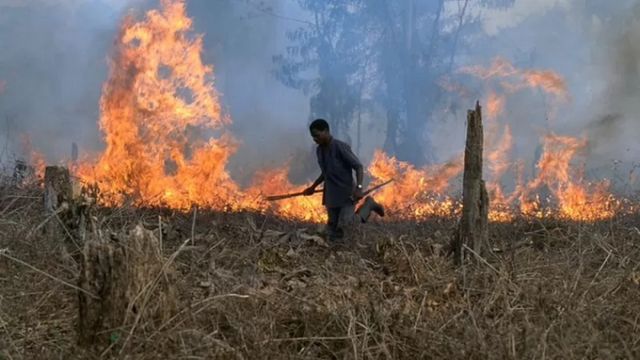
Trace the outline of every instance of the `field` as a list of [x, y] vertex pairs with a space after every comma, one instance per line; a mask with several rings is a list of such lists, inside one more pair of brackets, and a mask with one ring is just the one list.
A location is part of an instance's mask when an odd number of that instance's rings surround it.
[[162, 245], [163, 274], [176, 291], [165, 295], [174, 305], [154, 312], [158, 316], [137, 318], [100, 334], [93, 346], [78, 345], [78, 283], [83, 245], [67, 239], [45, 237], [42, 192], [39, 188], [21, 189], [6, 185], [1, 189], [0, 200], [0, 359], [96, 359], [100, 358], [163, 359], [411, 359], [640, 358], [640, 234], [637, 217], [627, 216], [592, 224], [520, 219], [508, 224], [492, 224], [490, 228], [491, 253], [457, 268], [445, 253], [457, 219], [438, 219], [417, 223], [371, 223], [357, 230], [348, 244], [339, 247], [328, 246], [315, 235], [317, 225], [290, 222], [259, 214], [207, 212], [176, 213], [166, 209], [100, 208], [94, 211], [94, 222], [103, 234], [128, 232], [139, 224], [154, 232]]

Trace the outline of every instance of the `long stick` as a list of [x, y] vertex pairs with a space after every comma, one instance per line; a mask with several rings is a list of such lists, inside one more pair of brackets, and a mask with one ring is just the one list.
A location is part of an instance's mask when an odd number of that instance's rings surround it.
[[[268, 196], [265, 199], [268, 201], [276, 201], [294, 197], [303, 196], [305, 192], [298, 192], [294, 193], [280, 195]], [[313, 194], [318, 193], [323, 191], [323, 189], [315, 189]]]
[[[296, 192], [298, 193], [293, 193], [280, 195], [268, 196], [265, 199], [268, 201], [276, 201], [294, 197], [303, 196], [305, 192]], [[378, 189], [392, 182], [393, 178], [382, 183], [370, 188], [363, 193], [363, 197]], [[323, 189], [317, 189], [313, 191], [315, 193], [313, 194], [318, 193], [323, 191]]]

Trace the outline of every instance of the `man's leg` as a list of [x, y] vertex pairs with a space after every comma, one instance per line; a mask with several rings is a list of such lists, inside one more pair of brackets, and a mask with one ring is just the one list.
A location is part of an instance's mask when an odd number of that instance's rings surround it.
[[362, 205], [356, 210], [356, 214], [357, 214], [356, 218], [359, 218], [362, 223], [366, 223], [372, 211], [383, 217], [384, 215], [384, 208], [371, 197], [366, 197]]
[[354, 204], [350, 204], [342, 207], [340, 212], [339, 225], [341, 227], [348, 227], [352, 225], [354, 223], [355, 219], [355, 206]]
[[342, 238], [343, 234], [340, 228], [340, 218], [341, 210], [340, 206], [335, 208], [327, 208], [328, 219], [327, 226], [327, 236], [330, 241], [334, 241]]

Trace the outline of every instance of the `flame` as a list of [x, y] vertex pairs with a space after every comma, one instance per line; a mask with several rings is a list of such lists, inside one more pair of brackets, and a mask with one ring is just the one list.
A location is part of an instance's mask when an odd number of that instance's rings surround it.
[[459, 72], [473, 75], [485, 81], [493, 79], [500, 79], [500, 85], [510, 93], [512, 93], [527, 88], [538, 88], [562, 100], [568, 100], [569, 98], [567, 85], [562, 76], [552, 71], [544, 70], [521, 70], [517, 68], [504, 58], [496, 57], [490, 67], [477, 66], [470, 66], [462, 68]]
[[151, 10], [144, 21], [133, 23], [130, 18], [124, 22], [118, 39], [116, 52], [111, 61], [110, 77], [104, 87], [101, 102], [100, 126], [105, 135], [106, 149], [95, 165], [80, 166], [79, 173], [86, 181], [98, 183], [107, 203], [116, 204], [128, 200], [147, 205], [162, 205], [177, 208], [188, 208], [193, 205], [221, 208], [239, 208], [240, 192], [224, 168], [235, 149], [234, 139], [222, 130], [218, 137], [206, 139], [199, 134], [211, 134], [229, 123], [229, 119], [222, 115], [217, 93], [213, 86], [213, 68], [202, 63], [202, 37], [189, 35], [192, 24], [187, 16], [184, 1], [162, 0], [162, 10]]
[[78, 172], [85, 182], [99, 184], [104, 204], [115, 205], [129, 201], [136, 205], [165, 206], [178, 209], [189, 209], [192, 205], [227, 211], [274, 211], [280, 216], [302, 220], [323, 221], [325, 217], [320, 196], [285, 200], [271, 204], [264, 201], [262, 195], [300, 190], [289, 182], [287, 168], [264, 171], [257, 175], [251, 188], [243, 190], [231, 179], [226, 169], [229, 158], [236, 151], [236, 142], [225, 128], [231, 120], [222, 114], [219, 97], [214, 87], [213, 68], [202, 63], [202, 36], [191, 36], [192, 21], [187, 17], [184, 1], [163, 0], [160, 10], [150, 10], [143, 21], [135, 22], [129, 18], [124, 22], [117, 41], [117, 49], [111, 61], [110, 77], [104, 87], [101, 102], [100, 126], [105, 135], [106, 149], [95, 164], [84, 162], [78, 168]]
[[326, 212], [322, 204], [322, 194], [317, 194], [312, 196], [293, 198], [278, 201], [271, 204], [263, 203], [261, 199], [266, 194], [278, 194], [286, 192], [299, 192], [304, 190], [304, 186], [296, 186], [290, 183], [288, 179], [289, 166], [285, 166], [279, 169], [267, 170], [258, 173], [254, 179], [254, 183], [252, 187], [247, 190], [250, 197], [256, 200], [254, 209], [259, 210], [271, 206], [270, 210], [283, 217], [288, 218], [306, 221], [326, 222]]
[[[252, 186], [243, 190], [230, 176], [226, 169], [229, 159], [236, 152], [237, 142], [226, 130], [232, 119], [223, 114], [214, 84], [213, 68], [202, 62], [202, 37], [192, 35], [192, 21], [187, 16], [184, 0], [161, 0], [161, 9], [149, 11], [143, 20], [137, 22], [128, 17], [122, 25], [110, 63], [110, 75], [104, 86], [100, 103], [101, 113], [99, 123], [105, 137], [106, 149], [95, 162], [85, 161], [78, 165], [77, 172], [86, 183], [99, 184], [104, 205], [118, 205], [126, 202], [144, 206], [165, 206], [177, 209], [186, 209], [197, 206], [226, 211], [247, 210], [272, 213], [286, 218], [318, 222], [327, 220], [319, 195], [294, 198], [268, 204], [262, 196], [299, 191], [305, 187], [289, 183], [288, 166], [261, 171], [255, 178]], [[506, 102], [505, 95], [524, 88], [539, 88], [560, 101], [568, 98], [566, 85], [561, 76], [549, 71], [517, 69], [504, 59], [497, 58], [490, 67], [469, 67], [461, 70], [485, 80], [496, 79], [500, 90], [490, 90], [487, 103], [488, 143], [485, 154], [490, 177], [488, 188], [491, 196], [490, 218], [495, 221], [509, 221], [519, 212], [528, 216], [543, 216], [550, 212], [540, 199], [540, 189], [548, 188], [555, 199], [559, 216], [577, 220], [592, 221], [611, 217], [616, 211], [605, 182], [590, 184], [572, 167], [574, 158], [586, 145], [586, 140], [549, 134], [543, 140], [543, 154], [538, 164], [539, 174], [528, 183], [524, 180], [523, 162], [509, 159], [514, 144], [510, 126], [501, 122]], [[460, 213], [460, 203], [452, 195], [452, 184], [463, 171], [462, 153], [449, 162], [418, 168], [377, 151], [368, 169], [374, 184], [391, 179], [396, 181], [376, 192], [375, 196], [393, 218], [420, 219], [431, 217], [448, 217]], [[506, 194], [500, 182], [510, 170], [516, 171], [518, 181], [512, 193]]]
[[545, 186], [549, 189], [558, 201], [559, 215], [572, 220], [591, 221], [602, 220], [610, 218], [615, 214], [617, 207], [617, 202], [608, 191], [609, 182], [586, 183], [582, 171], [578, 171], [571, 165], [574, 158], [587, 147], [588, 141], [584, 138], [579, 138], [549, 134], [544, 137], [542, 155], [537, 165], [539, 171], [538, 175], [527, 187], [526, 194]]
[[500, 96], [494, 92], [491, 92], [487, 100], [486, 111], [489, 119], [496, 119], [504, 110], [506, 99], [502, 96]]
[[487, 184], [487, 189], [490, 199], [490, 207], [489, 216], [492, 221], [509, 221], [514, 217], [510, 205], [515, 199], [514, 195], [507, 197], [503, 190], [502, 183], [503, 177], [512, 165], [509, 156], [513, 146], [513, 140], [510, 126], [506, 124], [501, 140], [492, 148], [490, 148], [486, 157], [488, 162], [489, 176], [490, 180]]
[[462, 157], [457, 158], [445, 164], [428, 167], [421, 169], [417, 169], [412, 165], [388, 156], [380, 151], [376, 151], [371, 164], [368, 169], [373, 178], [379, 182], [389, 179], [395, 179], [394, 183], [382, 189], [376, 196], [376, 200], [385, 206], [389, 212], [397, 217], [405, 217], [424, 218], [438, 216], [444, 217], [454, 215], [459, 210], [455, 201], [445, 193], [452, 179], [461, 173], [463, 166]]

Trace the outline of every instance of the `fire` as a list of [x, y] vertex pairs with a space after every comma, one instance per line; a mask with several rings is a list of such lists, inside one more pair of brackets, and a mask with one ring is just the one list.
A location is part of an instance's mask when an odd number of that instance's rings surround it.
[[499, 95], [494, 92], [491, 92], [487, 100], [487, 104], [486, 108], [487, 112], [488, 119], [495, 119], [504, 111], [505, 103], [505, 98]]
[[145, 21], [135, 22], [130, 18], [125, 21], [118, 37], [116, 51], [111, 61], [110, 77], [104, 87], [101, 102], [100, 126], [105, 135], [106, 149], [95, 164], [84, 163], [79, 166], [78, 172], [85, 182], [98, 184], [104, 197], [103, 203], [114, 205], [129, 201], [136, 205], [165, 206], [178, 209], [186, 209], [197, 206], [227, 211], [253, 210], [258, 211], [272, 210], [281, 216], [303, 220], [324, 221], [320, 196], [286, 200], [270, 205], [263, 200], [263, 195], [298, 190], [287, 179], [287, 168], [265, 171], [257, 176], [253, 187], [243, 190], [232, 180], [226, 169], [229, 158], [236, 151], [236, 142], [224, 127], [230, 124], [230, 119], [222, 113], [218, 94], [214, 87], [213, 68], [202, 63], [202, 36], [191, 36], [192, 21], [187, 17], [184, 1], [163, 0], [160, 10], [148, 11]]
[[607, 219], [616, 214], [617, 202], [608, 192], [608, 182], [604, 181], [592, 184], [586, 182], [581, 171], [576, 171], [571, 162], [579, 153], [585, 149], [588, 143], [586, 139], [549, 134], [544, 138], [542, 155], [537, 165], [539, 171], [538, 175], [527, 187], [524, 196], [544, 186], [550, 190], [558, 202], [558, 210], [560, 216], [573, 220], [593, 221]]
[[[511, 221], [516, 213], [516, 208], [526, 216], [544, 216], [552, 214], [572, 220], [589, 221], [603, 220], [613, 216], [617, 209], [617, 202], [608, 192], [608, 183], [604, 181], [592, 184], [586, 182], [580, 172], [576, 170], [575, 157], [587, 147], [587, 140], [568, 136], [559, 136], [551, 133], [542, 138], [543, 152], [537, 164], [538, 175], [527, 184], [524, 179], [521, 162], [512, 162], [509, 155], [513, 146], [512, 134], [509, 124], [501, 124], [498, 119], [505, 107], [505, 97], [491, 90], [487, 100], [487, 142], [486, 157], [490, 176], [490, 180], [487, 186], [491, 201], [490, 206], [490, 219], [494, 221]], [[518, 69], [503, 58], [496, 58], [490, 67], [474, 66], [463, 68], [461, 72], [473, 75], [487, 82], [491, 80], [507, 95], [526, 88], [538, 88], [552, 97], [552, 108], [569, 99], [567, 87], [563, 78], [555, 72], [544, 70], [524, 70]], [[502, 188], [502, 178], [512, 167], [516, 173], [518, 181], [515, 190], [507, 196]], [[547, 205], [554, 201], [558, 209], [554, 210]], [[500, 128], [504, 129], [501, 139], [497, 140]], [[540, 195], [545, 189], [549, 193], [541, 199]]]
[[511, 93], [527, 88], [538, 88], [559, 98], [565, 100], [569, 99], [567, 86], [563, 78], [553, 71], [529, 70], [521, 70], [517, 68], [504, 58], [498, 57], [493, 62], [491, 66], [487, 68], [480, 66], [471, 66], [462, 68], [461, 72], [473, 75], [484, 80], [501, 79], [500, 84]]
[[400, 217], [408, 217], [423, 218], [439, 216], [444, 217], [454, 215], [459, 210], [455, 201], [445, 193], [449, 186], [452, 179], [461, 173], [463, 166], [462, 158], [457, 158], [451, 162], [422, 169], [417, 169], [410, 164], [401, 162], [394, 158], [386, 156], [382, 151], [377, 151], [368, 170], [372, 177], [379, 182], [389, 179], [395, 179], [394, 183], [383, 189], [376, 195], [376, 199], [388, 209], [390, 214]]
[[[219, 208], [239, 208], [239, 190], [224, 168], [235, 149], [234, 139], [221, 128], [231, 121], [222, 114], [217, 93], [213, 86], [213, 68], [201, 62], [202, 38], [189, 35], [192, 24], [186, 13], [185, 4], [181, 1], [163, 0], [161, 10], [151, 10], [144, 21], [135, 23], [129, 18], [125, 21], [117, 41], [117, 49], [111, 61], [110, 76], [102, 91], [100, 126], [105, 135], [106, 149], [95, 166], [83, 165], [78, 171], [85, 181], [98, 183], [108, 203], [115, 204], [128, 200], [147, 205], [162, 205], [177, 208], [186, 208], [197, 205]], [[201, 136], [216, 131], [222, 132], [217, 138]]]
[[[261, 203], [262, 197], [267, 194], [279, 194], [285, 192], [299, 192], [304, 190], [304, 186], [294, 186], [288, 179], [288, 165], [279, 169], [271, 170], [267, 170], [259, 173], [254, 179], [254, 185], [248, 191], [249, 197], [255, 200], [254, 204], [258, 204], [253, 208], [258, 210], [266, 208], [268, 204]], [[321, 193], [315, 195], [306, 197], [292, 198], [274, 202], [271, 210], [282, 217], [308, 221], [326, 221], [326, 213], [323, 208]]]
[[[259, 172], [250, 188], [242, 189], [227, 172], [227, 162], [236, 150], [237, 142], [226, 129], [232, 120], [222, 112], [218, 93], [214, 86], [213, 68], [202, 62], [202, 37], [191, 34], [192, 22], [187, 16], [184, 0], [161, 0], [161, 9], [148, 11], [144, 20], [136, 22], [130, 17], [123, 23], [110, 64], [110, 76], [103, 88], [99, 125], [105, 136], [106, 149], [95, 162], [86, 161], [78, 165], [77, 172], [85, 183], [98, 184], [105, 204], [116, 205], [127, 202], [144, 206], [164, 206], [184, 210], [196, 206], [225, 211], [247, 210], [272, 213], [286, 218], [318, 222], [327, 219], [319, 195], [293, 198], [271, 203], [264, 201], [264, 195], [301, 191], [305, 187], [292, 184], [288, 179], [288, 166]], [[559, 101], [569, 98], [563, 78], [551, 71], [519, 70], [505, 60], [497, 58], [490, 68], [470, 67], [461, 70], [487, 81], [493, 78], [500, 89], [491, 89], [487, 101], [487, 146], [485, 150], [491, 200], [490, 216], [493, 221], [509, 221], [520, 212], [527, 216], [542, 216], [550, 212], [539, 196], [541, 189], [547, 188], [557, 204], [556, 214], [570, 219], [592, 221], [611, 217], [616, 211], [605, 182], [588, 184], [573, 166], [574, 157], [586, 146], [586, 140], [549, 134], [543, 140], [543, 154], [538, 164], [539, 174], [529, 182], [525, 181], [522, 161], [509, 159], [514, 145], [510, 125], [502, 121], [507, 94], [526, 88], [538, 87]], [[463, 168], [462, 153], [447, 163], [418, 168], [377, 151], [368, 169], [374, 184], [391, 179], [395, 181], [374, 194], [393, 218], [419, 219], [457, 215], [461, 205], [451, 194], [453, 181], [460, 176]], [[518, 180], [514, 190], [508, 195], [501, 184], [508, 171], [514, 171]]]

